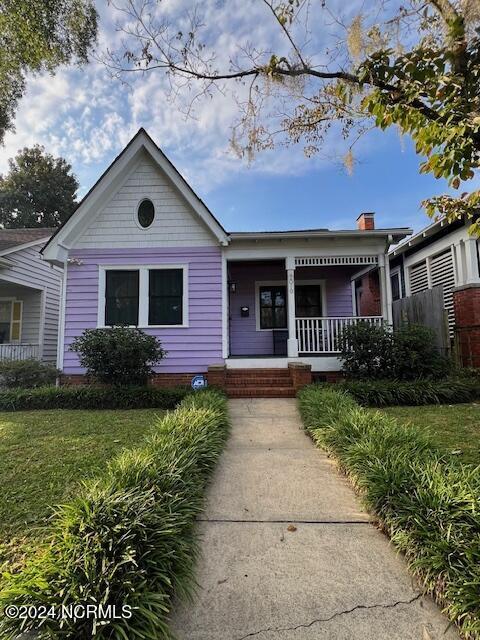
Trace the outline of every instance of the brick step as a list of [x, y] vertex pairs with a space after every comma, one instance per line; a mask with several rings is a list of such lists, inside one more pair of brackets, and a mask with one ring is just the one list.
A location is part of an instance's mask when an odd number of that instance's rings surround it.
[[263, 377], [255, 378], [245, 376], [241, 378], [239, 377], [233, 379], [227, 376], [226, 383], [227, 385], [232, 386], [236, 385], [241, 386], [255, 386], [259, 385], [264, 386], [268, 386], [272, 387], [277, 385], [282, 386], [291, 386], [292, 384], [290, 378]]
[[276, 397], [280, 398], [285, 397], [295, 397], [295, 389], [289, 386], [287, 387], [280, 386], [270, 387], [260, 387], [256, 386], [234, 387], [227, 385], [226, 390], [227, 396], [232, 398], [239, 397]]
[[240, 376], [245, 375], [254, 376], [262, 376], [266, 375], [269, 376], [290, 377], [290, 370], [285, 368], [246, 369], [239, 368], [237, 369], [227, 369], [227, 376]]
[[238, 381], [250, 381], [252, 384], [258, 382], [256, 381], [268, 380], [280, 383], [289, 384], [291, 380], [291, 376], [278, 376], [272, 375], [254, 376], [250, 375], [236, 376], [232, 376], [226, 375], [226, 382], [236, 383]]

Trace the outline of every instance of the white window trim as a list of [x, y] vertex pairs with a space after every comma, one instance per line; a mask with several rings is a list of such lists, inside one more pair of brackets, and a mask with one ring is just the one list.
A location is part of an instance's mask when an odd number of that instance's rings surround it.
[[[275, 329], [264, 329], [260, 328], [260, 287], [267, 286], [277, 286], [281, 285], [287, 287], [287, 280], [262, 281], [255, 281], [255, 315], [256, 331], [264, 332], [267, 331], [272, 331]], [[298, 285], [319, 285], [321, 297], [323, 318], [327, 316], [326, 279], [303, 279], [301, 280], [295, 280], [295, 287]], [[286, 299], [287, 315], [288, 319], [288, 305]], [[287, 326], [282, 330], [288, 330]]]
[[[139, 271], [139, 302], [138, 325], [135, 326], [140, 329], [159, 329], [163, 328], [174, 329], [189, 328], [189, 298], [188, 275], [188, 264], [172, 264], [131, 265], [99, 265], [98, 307], [97, 314], [97, 328], [108, 328], [112, 325], [105, 325], [105, 305], [106, 283], [106, 271], [113, 270], [135, 270]], [[181, 269], [183, 272], [183, 288], [182, 311], [183, 324], [152, 325], [148, 324], [149, 304], [149, 270], [164, 270], [166, 269]]]

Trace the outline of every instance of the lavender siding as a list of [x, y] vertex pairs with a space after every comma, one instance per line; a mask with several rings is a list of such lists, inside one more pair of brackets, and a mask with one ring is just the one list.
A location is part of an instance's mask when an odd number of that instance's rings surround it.
[[[271, 262], [238, 262], [229, 264], [229, 280], [236, 284], [236, 292], [230, 294], [229, 306], [230, 324], [230, 355], [273, 355], [273, 337], [271, 331], [256, 331], [256, 316], [255, 281], [286, 281], [284, 262]], [[297, 269], [295, 275], [296, 280], [326, 280], [326, 309], [322, 309], [325, 316], [349, 316], [353, 315], [351, 285], [350, 275], [359, 267], [311, 267]], [[249, 318], [241, 318], [240, 311], [241, 306], [248, 306], [250, 310]]]
[[156, 370], [163, 373], [205, 372], [210, 364], [222, 363], [221, 250], [217, 247], [181, 247], [175, 248], [109, 249], [85, 249], [72, 252], [70, 257], [82, 260], [80, 265], [69, 264], [67, 276], [65, 327], [64, 372], [68, 374], [79, 374], [84, 373], [78, 362], [77, 356], [69, 350], [72, 340], [86, 329], [97, 327], [99, 265], [162, 264], [188, 264], [189, 298], [189, 328], [145, 329], [147, 333], [157, 336], [169, 354]]

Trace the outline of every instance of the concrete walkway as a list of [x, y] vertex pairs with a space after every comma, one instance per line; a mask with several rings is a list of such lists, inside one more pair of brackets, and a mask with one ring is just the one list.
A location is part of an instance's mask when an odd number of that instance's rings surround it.
[[383, 535], [374, 528], [347, 483], [324, 453], [316, 449], [302, 430], [295, 399], [252, 399], [229, 401], [233, 430], [209, 491], [207, 511], [199, 524], [202, 540], [202, 556], [197, 566], [198, 594], [193, 604], [177, 605], [172, 616], [172, 626], [179, 640], [312, 640], [316, 639], [341, 640], [430, 640], [459, 638], [432, 601], [415, 588], [403, 562]]

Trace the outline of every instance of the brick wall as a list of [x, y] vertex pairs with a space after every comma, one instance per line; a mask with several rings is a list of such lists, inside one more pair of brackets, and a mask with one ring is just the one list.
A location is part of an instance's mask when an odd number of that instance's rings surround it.
[[378, 271], [372, 271], [361, 278], [361, 285], [362, 289], [360, 297], [359, 307], [357, 310], [357, 315], [368, 316], [374, 316], [381, 315], [381, 304], [380, 293], [379, 276]]
[[480, 284], [462, 286], [455, 289], [453, 293], [455, 321], [455, 330], [456, 346], [461, 365], [465, 367], [475, 367], [480, 368]]

